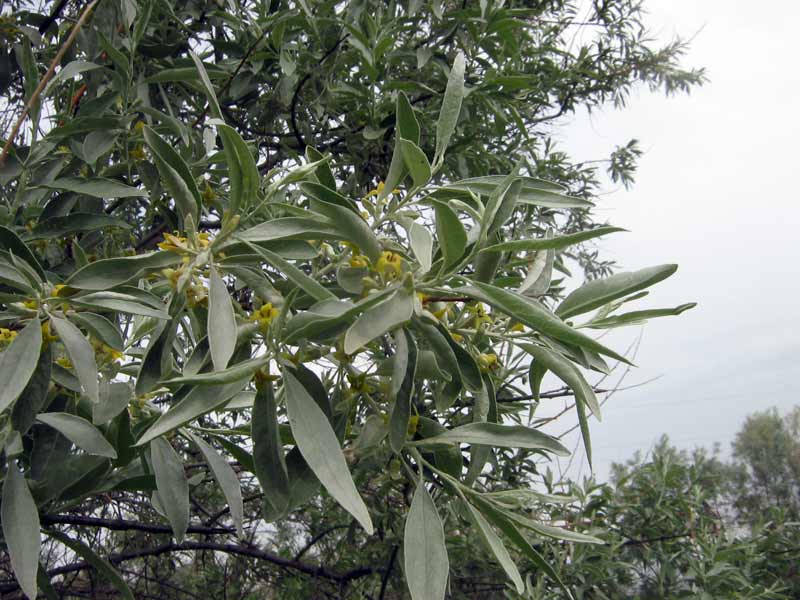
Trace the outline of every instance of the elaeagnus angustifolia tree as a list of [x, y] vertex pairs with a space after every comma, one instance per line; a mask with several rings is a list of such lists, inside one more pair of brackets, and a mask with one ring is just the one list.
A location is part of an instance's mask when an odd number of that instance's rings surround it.
[[[511, 553], [539, 578], [559, 578], [535, 547], [541, 537], [591, 544], [599, 539], [517, 509], [487, 487], [510, 463], [540, 464], [569, 450], [530, 419], [539, 403], [541, 378], [549, 371], [570, 389], [586, 452], [591, 461], [589, 425], [600, 405], [584, 374], [629, 359], [592, 335], [598, 331], [679, 313], [689, 308], [627, 308], [677, 269], [668, 264], [615, 275], [590, 242], [619, 229], [597, 221], [592, 209], [603, 163], [577, 164], [555, 148], [548, 128], [566, 114], [611, 103], [621, 106], [637, 83], [672, 93], [703, 82], [703, 72], [680, 68], [681, 41], [657, 48], [646, 38], [639, 2], [483, 1], [95, 0], [3, 3], [0, 21], [0, 88], [4, 142], [0, 175], [0, 447], [2, 451], [2, 532], [12, 579], [2, 585], [32, 597], [79, 589], [78, 571], [93, 573], [131, 599], [155, 576], [191, 563], [194, 553], [243, 557], [319, 579], [320, 594], [368, 596], [367, 584], [385, 593], [389, 573], [397, 562], [414, 600], [444, 598], [448, 582], [448, 546], [465, 529], [478, 536], [520, 594], [526, 586]], [[288, 557], [269, 550], [270, 534], [302, 535], [302, 515], [332, 500], [348, 514], [347, 545], [383, 539], [391, 563], [371, 561], [337, 571], [310, 556]], [[639, 149], [625, 141], [605, 163], [611, 180], [630, 184]], [[565, 297], [570, 263], [589, 279]], [[153, 570], [137, 568], [150, 556], [161, 558]], [[531, 480], [506, 483], [527, 489]]]

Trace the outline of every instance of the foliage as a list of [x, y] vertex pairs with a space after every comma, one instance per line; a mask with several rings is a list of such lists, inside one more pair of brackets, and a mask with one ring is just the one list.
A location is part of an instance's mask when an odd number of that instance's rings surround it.
[[[523, 3], [241, 2], [107, 0], [83, 6], [72, 48], [66, 2], [49, 3], [50, 17], [19, 1], [3, 17], [1, 60], [9, 157], [0, 174], [0, 292], [1, 445], [4, 453], [3, 534], [18, 583], [28, 596], [51, 591], [47, 571], [38, 565], [40, 524], [47, 538], [40, 557], [52, 574], [69, 575], [91, 566], [128, 598], [156, 581], [160, 595], [195, 576], [206, 559], [216, 562], [202, 577], [240, 583], [240, 597], [262, 593], [238, 561], [218, 563], [214, 552], [255, 559], [318, 579], [321, 594], [362, 594], [366, 585], [386, 589], [398, 562], [414, 598], [441, 598], [450, 578], [447, 547], [477, 535], [521, 594], [526, 587], [516, 563], [534, 566], [538, 581], [560, 581], [557, 571], [530, 543], [541, 536], [591, 544], [601, 540], [550, 514], [528, 515], [490, 493], [495, 475], [518, 471], [517, 485], [529, 486], [541, 463], [569, 451], [532, 421], [544, 372], [551, 371], [570, 387], [589, 458], [589, 414], [600, 417], [599, 403], [580, 368], [603, 372], [626, 358], [587, 333], [679, 313], [693, 306], [625, 312], [622, 306], [676, 271], [673, 264], [613, 275], [587, 242], [600, 233], [591, 210], [598, 187], [597, 167], [571, 163], [540, 129], [564, 114], [610, 102], [621, 105], [637, 82], [672, 93], [702, 82], [702, 72], [680, 69], [681, 42], [654, 50], [646, 40], [638, 1], [596, 2], [587, 18], [593, 31], [586, 42], [572, 44], [578, 6], [568, 2]], [[347, 542], [366, 551], [338, 570], [264, 549], [265, 538], [296, 540], [313, 511], [347, 531]], [[629, 143], [611, 157], [610, 176], [629, 184], [638, 150]], [[564, 297], [563, 275], [571, 258], [593, 280]], [[11, 126], [25, 104], [31, 118], [19, 138]], [[50, 81], [44, 67], [67, 51], [61, 69]], [[152, 576], [137, 564], [167, 553]], [[171, 531], [175, 539], [153, 546], [146, 542]], [[109, 565], [131, 565], [123, 578]]]
[[[734, 441], [735, 472], [733, 484], [737, 510], [740, 517], [748, 521], [756, 520], [772, 507], [783, 507], [788, 519], [800, 520], [800, 408], [796, 407], [782, 418], [775, 409], [750, 415]], [[745, 489], [746, 493], [736, 492]]]

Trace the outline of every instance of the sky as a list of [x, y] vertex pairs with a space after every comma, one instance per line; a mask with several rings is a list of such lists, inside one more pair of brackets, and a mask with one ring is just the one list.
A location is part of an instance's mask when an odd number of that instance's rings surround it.
[[[648, 0], [650, 29], [661, 39], [695, 36], [684, 64], [705, 67], [710, 81], [690, 95], [667, 98], [643, 89], [624, 108], [577, 115], [558, 132], [562, 148], [581, 161], [607, 156], [615, 146], [637, 137], [644, 151], [635, 186], [629, 191], [613, 188], [597, 203], [597, 215], [631, 231], [606, 237], [597, 245], [625, 271], [673, 261], [681, 266], [675, 276], [656, 286], [636, 308], [668, 307], [695, 300], [698, 307], [678, 317], [652, 321], [645, 326], [636, 369], [627, 376], [624, 386], [660, 377], [647, 385], [617, 393], [605, 406], [602, 423], [592, 423], [595, 474], [604, 479], [612, 462], [628, 459], [637, 450], [647, 451], [663, 432], [681, 449], [720, 443], [723, 455], [730, 454], [730, 443], [748, 414], [775, 406], [784, 413], [800, 402], [800, 234], [800, 199], [797, 194], [800, 74], [797, 64], [796, 24], [800, 19], [800, 2], [773, 0], [758, 10], [740, 0]], [[618, 349], [627, 347], [642, 331], [636, 327], [619, 330], [602, 341]], [[577, 457], [570, 472], [586, 474], [586, 463]]]

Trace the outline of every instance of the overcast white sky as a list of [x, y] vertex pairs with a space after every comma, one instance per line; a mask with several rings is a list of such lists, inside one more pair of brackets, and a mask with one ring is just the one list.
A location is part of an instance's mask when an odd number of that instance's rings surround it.
[[[699, 31], [685, 64], [706, 67], [711, 82], [688, 96], [665, 98], [642, 89], [625, 109], [578, 116], [562, 130], [563, 148], [582, 161], [607, 156], [614, 146], [637, 137], [646, 153], [641, 160], [637, 183], [631, 191], [618, 190], [602, 198], [597, 213], [632, 232], [607, 237], [599, 246], [627, 270], [669, 262], [680, 263], [678, 274], [655, 287], [641, 307], [671, 306], [697, 300], [699, 307], [679, 317], [653, 321], [646, 326], [636, 369], [626, 383], [636, 383], [661, 374], [660, 380], [615, 396], [606, 407], [603, 422], [592, 425], [596, 473], [604, 478], [611, 462], [627, 459], [638, 449], [647, 450], [663, 432], [678, 446], [688, 448], [720, 442], [726, 454], [734, 435], [748, 413], [777, 406], [783, 413], [800, 401], [800, 267], [800, 199], [797, 192], [798, 164], [800, 70], [797, 64], [796, 25], [800, 18], [800, 3], [789, 0], [773, 0], [758, 7], [738, 0], [648, 0], [650, 28], [664, 40], [678, 34], [686, 38]], [[640, 331], [631, 327], [613, 338], [615, 348], [625, 347]]]

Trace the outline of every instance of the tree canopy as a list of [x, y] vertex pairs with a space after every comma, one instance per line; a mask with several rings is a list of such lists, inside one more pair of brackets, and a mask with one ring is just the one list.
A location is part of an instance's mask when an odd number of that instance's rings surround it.
[[[541, 546], [543, 539], [595, 545], [603, 540], [556, 516], [524, 510], [513, 494], [531, 494], [551, 458], [570, 454], [559, 438], [545, 433], [535, 410], [546, 397], [569, 394], [590, 462], [590, 417], [600, 418], [600, 402], [585, 373], [605, 373], [630, 359], [595, 338], [596, 332], [680, 313], [694, 306], [628, 308], [678, 267], [666, 264], [619, 274], [592, 246], [592, 239], [619, 232], [592, 212], [604, 164], [611, 181], [631, 184], [639, 151], [635, 141], [624, 141], [604, 163], [576, 163], [556, 148], [549, 129], [567, 114], [608, 104], [622, 105], [637, 84], [673, 94], [703, 82], [703, 72], [681, 68], [682, 41], [659, 47], [649, 41], [638, 1], [562, 2], [208, 1], [98, 0], [86, 3], [9, 1], [0, 21], [0, 76], [5, 144], [0, 172], [0, 446], [3, 452], [2, 530], [15, 580], [0, 589], [53, 595], [56, 584], [72, 593], [80, 586], [60, 578], [91, 568], [124, 597], [140, 596], [155, 577], [161, 598], [193, 556], [220, 553], [307, 575], [318, 582], [317, 596], [384, 597], [400, 571], [413, 600], [443, 598], [451, 577], [448, 554], [472, 535], [493, 555], [518, 595], [545, 579], [572, 594]], [[271, 550], [269, 539], [298, 539], [316, 516], [347, 533], [347, 543], [365, 550], [337, 568]], [[548, 371], [565, 386], [543, 394], [540, 387]], [[235, 580], [224, 561], [203, 576]], [[567, 280], [575, 266], [589, 280], [577, 289]], [[148, 576], [147, 557], [173, 557]]]

